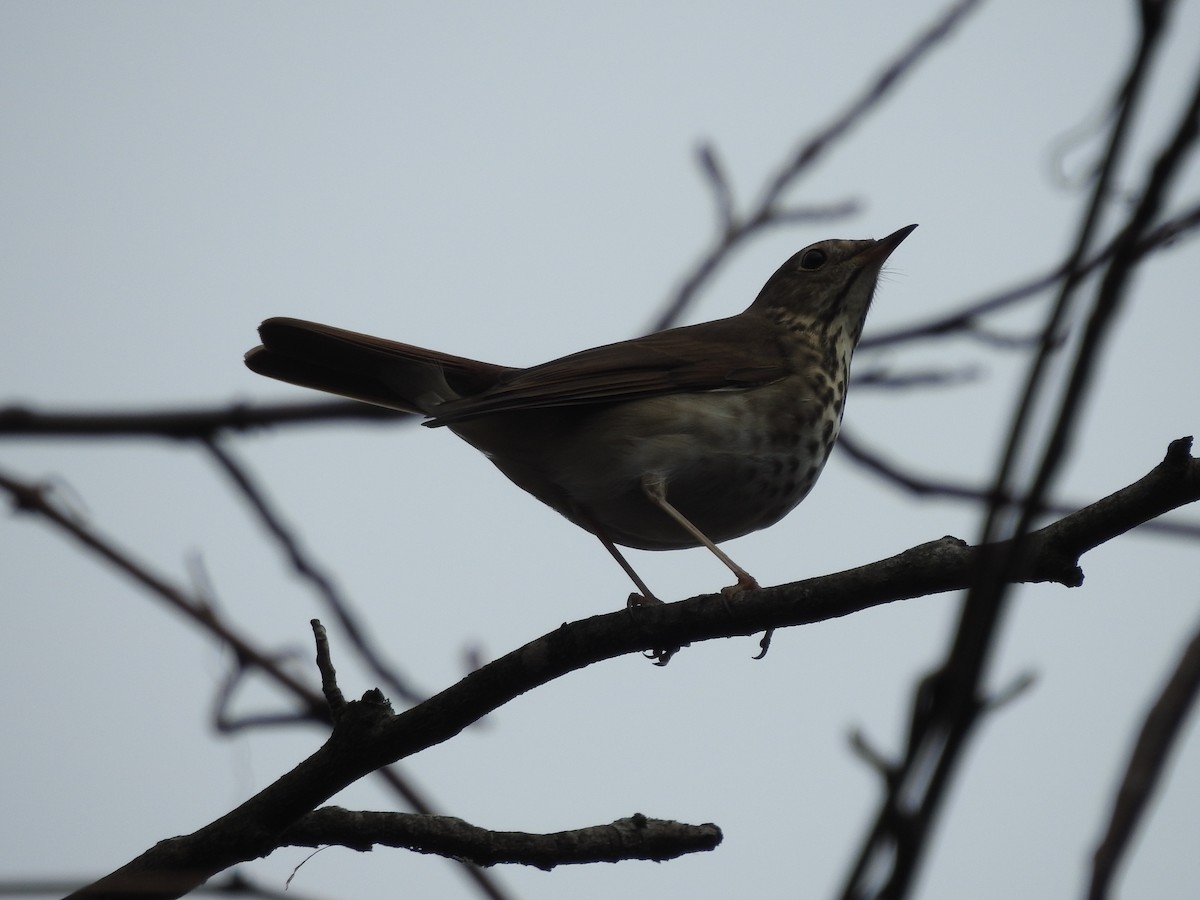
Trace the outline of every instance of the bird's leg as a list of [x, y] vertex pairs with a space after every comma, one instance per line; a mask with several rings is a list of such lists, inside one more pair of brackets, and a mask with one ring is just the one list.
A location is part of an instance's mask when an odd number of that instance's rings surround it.
[[[632, 610], [640, 607], [663, 604], [664, 603], [653, 594], [601, 528], [593, 524], [593, 531], [614, 558], [639, 588], [642, 594], [630, 593], [627, 602], [627, 609], [631, 618], [635, 615]], [[656, 666], [665, 666], [682, 647], [677, 646], [670, 648], [655, 648], [644, 654], [654, 661]]]
[[739, 566], [711, 540], [682, 514], [670, 504], [666, 498], [666, 480], [662, 475], [649, 474], [642, 476], [641, 483], [642, 490], [650, 501], [673, 519], [702, 545], [711, 551], [738, 579], [738, 584], [722, 589], [721, 593], [728, 596], [747, 590], [756, 590], [760, 587], [757, 581], [746, 571]]
[[640, 594], [632, 593], [628, 596], [628, 607], [659, 604], [663, 602], [654, 595], [606, 534], [596, 523], [592, 520], [592, 530], [608, 551], [640, 590]]

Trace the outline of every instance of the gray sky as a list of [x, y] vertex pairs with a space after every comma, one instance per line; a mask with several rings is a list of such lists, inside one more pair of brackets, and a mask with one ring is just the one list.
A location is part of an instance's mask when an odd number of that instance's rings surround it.
[[[647, 4], [79, 4], [7, 2], [0, 7], [0, 285], [7, 315], [0, 345], [0, 402], [78, 409], [305, 399], [305, 393], [252, 376], [240, 362], [265, 316], [296, 315], [501, 363], [529, 364], [640, 332], [711, 240], [715, 221], [692, 151], [703, 138], [715, 143], [744, 201], [800, 140], [828, 121], [943, 5], [851, 3]], [[825, 897], [837, 888], [878, 798], [877, 778], [847, 750], [846, 733], [860, 725], [885, 754], [901, 747], [912, 681], [940, 657], [960, 598], [939, 595], [781, 634], [763, 663], [749, 638], [692, 646], [662, 671], [635, 657], [597, 665], [512, 702], [464, 735], [402, 764], [446, 812], [498, 830], [556, 831], [639, 813], [723, 827], [720, 850], [664, 864], [492, 870], [518, 897]], [[1085, 167], [1098, 147], [1085, 130], [1064, 159], [1069, 185], [1052, 177], [1053, 149], [1103, 109], [1134, 40], [1131, 3], [991, 3], [802, 183], [797, 203], [862, 202], [849, 220], [775, 231], [736, 255], [701, 296], [690, 322], [739, 312], [787, 255], [822, 237], [880, 237], [909, 222], [921, 224], [890, 262], [867, 331], [919, 320], [1048, 268], [1072, 241]], [[0, 876], [97, 876], [165, 837], [195, 830], [275, 779], [320, 744], [312, 729], [212, 740], [207, 719], [224, 654], [128, 583], [28, 517], [0, 516], [0, 570], [5, 616]], [[618, 608], [630, 587], [598, 543], [510, 485], [480, 456], [442, 430], [330, 427], [255, 434], [233, 442], [405, 672], [429, 692], [460, 678], [466, 646], [495, 657], [567, 621]], [[1085, 586], [1020, 589], [989, 682], [998, 688], [1033, 670], [1037, 686], [981, 727], [940, 824], [919, 897], [1077, 897], [1134, 729], [1197, 619], [1196, 545], [1132, 534], [1085, 556]], [[54, 478], [98, 527], [180, 582], [198, 557], [225, 612], [271, 647], [300, 651], [295, 670], [313, 678], [308, 619], [322, 614], [200, 451], [163, 442], [2, 442], [0, 467], [28, 478]], [[1186, 239], [1142, 270], [1107, 355], [1061, 484], [1060, 497], [1089, 502], [1137, 479], [1160, 460], [1169, 440], [1200, 430], [1196, 374], [1200, 253]], [[835, 455], [813, 495], [778, 527], [725, 545], [765, 585], [867, 563], [944, 534], [975, 538], [978, 519], [966, 506], [910, 500]], [[960, 341], [870, 357], [900, 369], [977, 363], [985, 379], [974, 386], [902, 395], [851, 393], [846, 428], [919, 472], [979, 480], [991, 469], [1023, 369], [1019, 359]], [[1200, 745], [1193, 722], [1121, 880], [1122, 897], [1190, 898], [1200, 880]], [[324, 897], [463, 897], [465, 883], [449, 862], [400, 852], [331, 849], [301, 868], [292, 890]], [[1200, 58], [1200, 6], [1184, 3], [1130, 163], [1145, 163]], [[679, 599], [724, 586], [728, 574], [702, 550], [631, 556], [659, 596]], [[277, 888], [308, 851], [280, 851], [248, 871]], [[352, 808], [395, 808], [369, 780], [333, 801]], [[339, 670], [348, 695], [374, 685], [341, 655]], [[250, 685], [239, 709], [277, 709], [272, 693]], [[1040, 305], [996, 322], [1015, 331], [1036, 322]], [[1183, 197], [1200, 188], [1194, 164]]]

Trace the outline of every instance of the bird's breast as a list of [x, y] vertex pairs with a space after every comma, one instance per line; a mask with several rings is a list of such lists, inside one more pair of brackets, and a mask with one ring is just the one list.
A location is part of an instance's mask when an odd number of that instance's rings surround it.
[[620, 404], [590, 416], [568, 458], [558, 460], [555, 477], [568, 497], [587, 511], [617, 543], [647, 549], [668, 549], [695, 545], [695, 541], [644, 496], [641, 485], [645, 477], [665, 480], [668, 502], [715, 542], [729, 539], [772, 525], [797, 505], [813, 486], [837, 437], [845, 388], [836, 376], [809, 374], [746, 390], [727, 390], [662, 396]]

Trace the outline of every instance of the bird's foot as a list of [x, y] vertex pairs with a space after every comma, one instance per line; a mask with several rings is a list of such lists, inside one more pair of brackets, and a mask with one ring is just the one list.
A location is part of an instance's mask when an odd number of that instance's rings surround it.
[[[739, 577], [738, 583], [722, 589], [720, 593], [726, 602], [746, 591], [762, 589], [755, 579], [747, 573], [743, 573]], [[752, 658], [758, 660], [764, 658], [768, 651], [773, 637], [774, 629], [768, 629], [760, 641], [760, 652]]]
[[723, 588], [720, 592], [725, 598], [732, 598], [743, 592], [762, 589], [757, 580], [745, 572], [739, 574], [738, 582], [734, 585]]
[[[648, 592], [644, 594], [633, 592], [627, 598], [627, 609], [631, 612], [640, 608], [651, 607], [665, 604], [660, 599]], [[683, 648], [679, 647], [671, 648], [657, 648], [645, 653], [646, 658], [653, 660], [656, 666], [664, 666], [668, 664], [673, 656]]]
[[769, 650], [774, 632], [773, 628], [766, 631], [760, 641], [760, 652], [752, 658], [758, 660], [763, 659]]
[[675, 654], [680, 651], [683, 647], [676, 647], [668, 649], [655, 649], [644, 654], [646, 658], [653, 660], [655, 665], [661, 667], [667, 665]]
[[638, 607], [647, 606], [662, 605], [664, 602], [652, 594], [642, 594], [635, 592], [631, 592], [628, 597], [627, 602], [627, 608], [632, 609]]

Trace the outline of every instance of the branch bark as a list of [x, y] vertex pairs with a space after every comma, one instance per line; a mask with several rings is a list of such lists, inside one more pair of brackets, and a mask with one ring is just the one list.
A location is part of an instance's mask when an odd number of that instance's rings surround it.
[[[903, 599], [969, 587], [983, 558], [1005, 549], [997, 544], [971, 547], [959, 539], [947, 537], [912, 548], [892, 558], [840, 573], [746, 593], [732, 600], [709, 594], [679, 602], [616, 612], [566, 624], [481, 668], [419, 705], [397, 715], [376, 690], [346, 705], [328, 742], [309, 759], [236, 809], [193, 834], [164, 841], [74, 897], [119, 897], [134, 893], [161, 898], [178, 897], [233, 864], [266, 855], [278, 846], [286, 830], [337, 792], [375, 769], [450, 739], [479, 718], [520, 695], [569, 672], [622, 654], [821, 621]], [[1174, 440], [1162, 462], [1136, 483], [1024, 537], [1008, 575], [1014, 582], [1055, 582], [1071, 587], [1083, 583], [1079, 560], [1085, 552], [1165, 512], [1200, 499], [1200, 462], [1190, 456], [1191, 438]], [[12, 480], [0, 476], [0, 485], [13, 492]]]
[[282, 834], [278, 845], [312, 847], [338, 845], [366, 852], [376, 846], [393, 847], [463, 859], [482, 867], [505, 863], [529, 865], [548, 871], [559, 865], [619, 861], [633, 859], [664, 861], [689, 853], [714, 849], [722, 840], [721, 830], [712, 824], [695, 825], [654, 819], [638, 814], [601, 825], [548, 834], [490, 831], [453, 817], [349, 810], [326, 806], [304, 816]]

